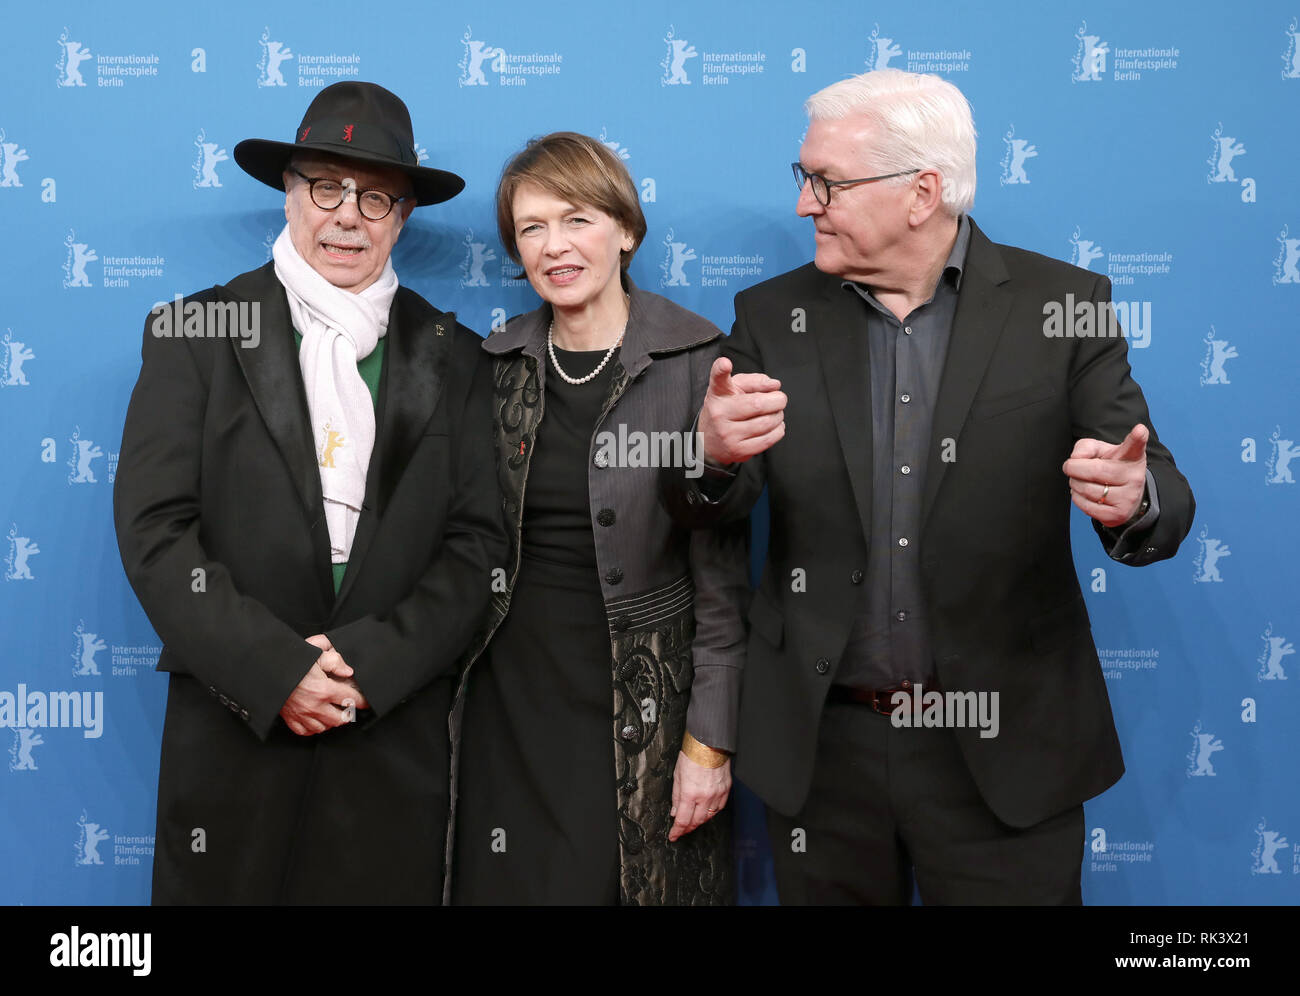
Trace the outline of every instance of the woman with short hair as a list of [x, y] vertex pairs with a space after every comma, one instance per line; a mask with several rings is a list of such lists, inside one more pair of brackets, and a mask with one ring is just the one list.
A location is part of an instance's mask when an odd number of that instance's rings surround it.
[[483, 344], [495, 358], [495, 440], [511, 546], [485, 632], [464, 674], [452, 718], [454, 819], [450, 898], [457, 904], [724, 904], [732, 902], [730, 825], [719, 818], [728, 797], [744, 633], [741, 611], [748, 593], [745, 535], [675, 527], [659, 500], [659, 475], [664, 464], [703, 468], [691, 433], [722, 333], [708, 321], [631, 283], [626, 271], [647, 230], [636, 187], [619, 158], [594, 138], [563, 131], [533, 140], [507, 164], [497, 191], [501, 242], [543, 300], [540, 308], [512, 320]]

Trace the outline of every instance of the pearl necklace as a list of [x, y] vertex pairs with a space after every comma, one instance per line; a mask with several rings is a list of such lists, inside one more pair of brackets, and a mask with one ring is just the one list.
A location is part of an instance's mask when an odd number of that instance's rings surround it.
[[621, 345], [626, 329], [626, 321], [616, 341], [609, 349], [597, 367], [589, 374], [580, 378], [571, 377], [561, 367], [554, 352], [553, 337], [554, 324], [553, 319], [548, 328], [547, 346], [550, 359], [557, 373], [566, 383], [576, 386], [589, 382], [597, 376], [608, 363], [616, 349]]

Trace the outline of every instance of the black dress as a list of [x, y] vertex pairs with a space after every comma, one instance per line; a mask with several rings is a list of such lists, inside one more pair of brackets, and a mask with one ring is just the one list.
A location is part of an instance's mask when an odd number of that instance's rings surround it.
[[[592, 533], [587, 469], [595, 426], [617, 363], [617, 352], [597, 377], [582, 385], [570, 385], [548, 368], [543, 413], [528, 473], [522, 519], [521, 560], [508, 614], [471, 671], [465, 703], [452, 901], [457, 904], [618, 904], [620, 863], [613, 736], [614, 712], [610, 641]], [[555, 349], [560, 363], [570, 376], [583, 376], [594, 369], [606, 351], [574, 352]]]

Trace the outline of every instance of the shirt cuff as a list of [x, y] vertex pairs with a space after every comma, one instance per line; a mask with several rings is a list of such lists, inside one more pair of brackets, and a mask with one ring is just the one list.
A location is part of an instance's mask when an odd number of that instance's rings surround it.
[[1149, 468], [1146, 472], [1146, 479], [1143, 500], [1139, 504], [1135, 517], [1115, 528], [1103, 527], [1108, 538], [1114, 541], [1108, 555], [1115, 560], [1121, 560], [1130, 553], [1140, 536], [1154, 526], [1159, 515], [1159, 498], [1155, 480]]

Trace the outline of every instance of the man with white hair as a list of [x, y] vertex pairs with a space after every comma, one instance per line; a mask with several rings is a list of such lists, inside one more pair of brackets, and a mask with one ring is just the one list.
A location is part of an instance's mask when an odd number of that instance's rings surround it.
[[157, 668], [171, 674], [159, 777], [153, 896], [154, 904], [433, 904], [440, 901], [449, 795], [448, 716], [456, 667], [491, 596], [491, 573], [505, 557], [505, 533], [491, 451], [491, 376], [479, 336], [399, 283], [389, 256], [413, 208], [446, 200], [464, 188], [460, 176], [418, 164], [409, 113], [400, 98], [373, 83], [347, 81], [318, 93], [290, 142], [249, 139], [234, 147], [235, 160], [253, 177], [283, 193], [286, 225], [273, 246], [273, 261], [210, 290], [154, 308], [145, 325], [142, 369], [126, 416], [114, 495], [117, 534], [126, 574], [164, 645]]
[[[831, 85], [806, 102], [811, 121], [793, 172], [800, 190], [796, 212], [814, 222], [816, 260], [738, 294], [734, 329], [715, 367], [698, 423], [711, 472], [698, 483], [674, 476], [666, 494], [682, 521], [697, 525], [746, 514], [765, 484], [770, 492], [770, 534], [764, 574], [752, 606], [735, 771], [766, 802], [780, 898], [785, 903], [905, 903], [917, 887], [925, 904], [1079, 903], [1084, 803], [1122, 775], [1121, 753], [1070, 549], [1070, 500], [1091, 518], [1104, 549], [1114, 561], [1136, 566], [1171, 557], [1191, 526], [1192, 492], [1154, 431], [1120, 336], [1103, 337], [1110, 314], [1108, 278], [987, 239], [969, 215], [975, 192], [975, 134], [968, 103], [955, 86], [938, 78], [882, 69]], [[1065, 335], [1045, 317], [1072, 300], [1086, 304], [1095, 321]]]

